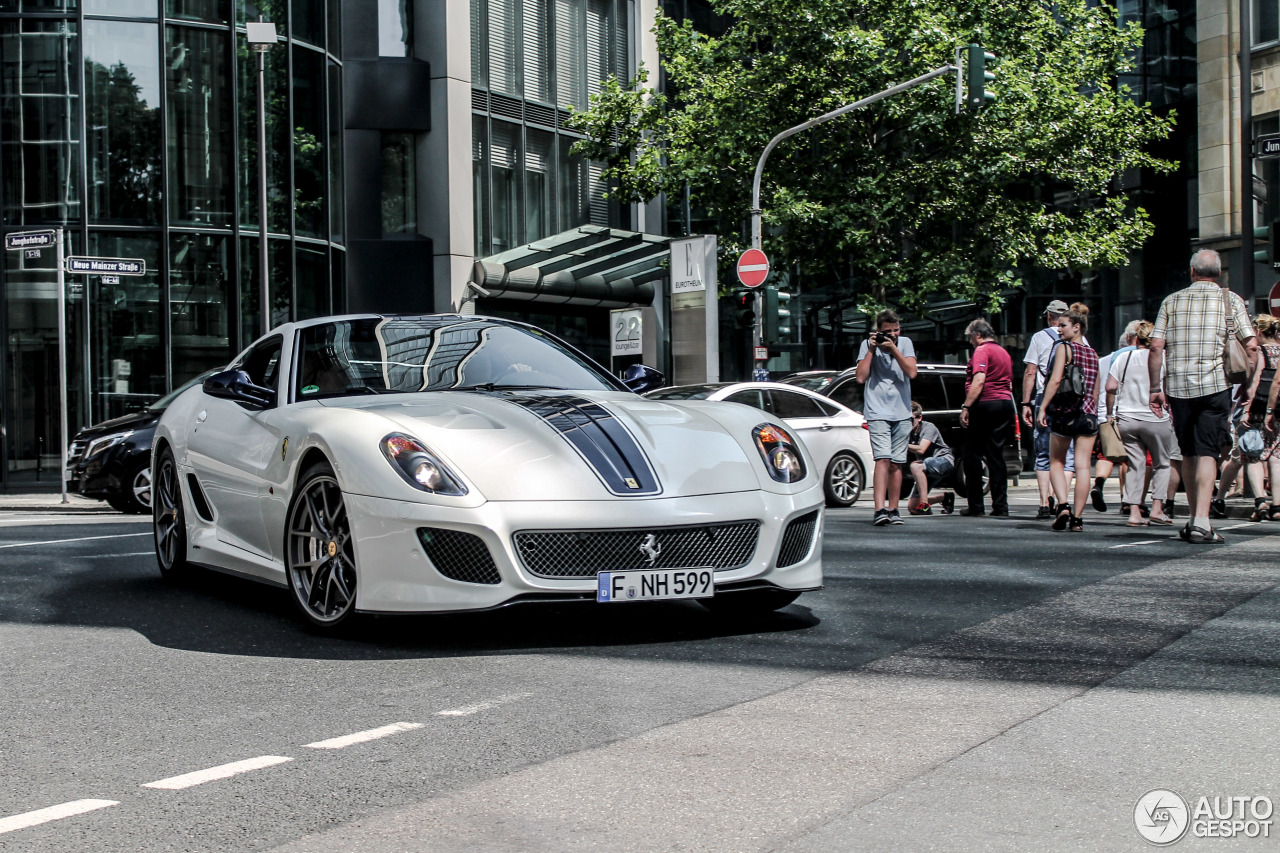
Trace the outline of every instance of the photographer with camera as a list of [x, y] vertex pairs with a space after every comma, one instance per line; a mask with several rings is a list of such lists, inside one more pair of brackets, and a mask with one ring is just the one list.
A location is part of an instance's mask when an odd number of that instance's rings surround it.
[[910, 339], [901, 335], [900, 319], [894, 311], [884, 310], [876, 316], [876, 328], [860, 346], [856, 370], [856, 380], [864, 385], [864, 416], [867, 420], [875, 464], [873, 476], [874, 525], [903, 524], [898, 508], [902, 485], [902, 469], [907, 461], [907, 449], [912, 428], [911, 395], [910, 382], [917, 374], [915, 351]]

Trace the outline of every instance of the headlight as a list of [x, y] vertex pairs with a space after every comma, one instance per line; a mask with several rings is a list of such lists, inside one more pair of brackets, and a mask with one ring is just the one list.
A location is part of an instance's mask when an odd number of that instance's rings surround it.
[[418, 440], [402, 434], [390, 434], [381, 441], [382, 452], [400, 475], [411, 485], [424, 491], [444, 495], [459, 496], [467, 494], [467, 490], [451, 472]]
[[760, 451], [766, 468], [773, 479], [786, 483], [798, 482], [807, 475], [802, 456], [796, 443], [787, 432], [776, 426], [769, 424], [762, 424], [753, 429], [753, 435], [757, 447]]
[[122, 442], [134, 434], [134, 430], [128, 430], [103, 436], [93, 440], [89, 443], [83, 457], [88, 458]]

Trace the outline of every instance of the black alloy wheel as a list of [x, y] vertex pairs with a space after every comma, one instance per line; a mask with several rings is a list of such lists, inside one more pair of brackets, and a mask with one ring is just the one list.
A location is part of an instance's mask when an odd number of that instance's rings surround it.
[[865, 487], [865, 474], [860, 463], [852, 454], [842, 452], [837, 454], [830, 460], [824, 475], [823, 484], [827, 507], [850, 507], [857, 501]]
[[157, 464], [158, 475], [153, 488], [152, 510], [154, 539], [158, 566], [162, 577], [171, 580], [178, 580], [186, 576], [190, 569], [187, 557], [185, 515], [176, 465], [172, 452], [166, 447], [160, 452]]
[[319, 463], [310, 467], [303, 475], [290, 507], [286, 529], [286, 576], [295, 602], [310, 624], [322, 628], [331, 629], [346, 621], [355, 610], [357, 575], [353, 543], [342, 493], [329, 464]]

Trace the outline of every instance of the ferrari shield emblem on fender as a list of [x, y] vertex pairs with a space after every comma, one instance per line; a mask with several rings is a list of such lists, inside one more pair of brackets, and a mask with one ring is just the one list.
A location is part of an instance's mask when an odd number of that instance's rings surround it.
[[624, 478], [625, 484], [631, 489], [639, 489], [640, 487], [638, 483], [635, 479], [631, 478]]

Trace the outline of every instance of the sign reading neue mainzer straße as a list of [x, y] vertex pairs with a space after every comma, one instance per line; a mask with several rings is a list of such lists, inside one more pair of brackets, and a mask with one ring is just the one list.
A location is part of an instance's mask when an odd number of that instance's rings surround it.
[[135, 276], [140, 276], [146, 273], [145, 261], [141, 259], [82, 256], [72, 256], [66, 260], [66, 271], [72, 273], [105, 274]]

